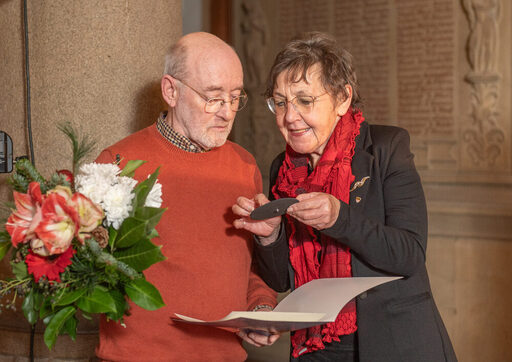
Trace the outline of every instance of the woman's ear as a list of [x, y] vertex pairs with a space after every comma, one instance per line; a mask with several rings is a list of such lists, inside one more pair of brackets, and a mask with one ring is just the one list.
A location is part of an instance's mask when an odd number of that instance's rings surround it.
[[176, 82], [174, 78], [167, 74], [162, 77], [161, 82], [161, 88], [162, 96], [164, 100], [170, 107], [174, 107], [176, 105], [178, 92], [177, 91]]
[[349, 84], [345, 85], [345, 88], [347, 92], [347, 96], [345, 98], [343, 94], [339, 94], [338, 104], [336, 108], [337, 114], [337, 115], [341, 117], [342, 116], [347, 112], [351, 104], [352, 98], [352, 88]]

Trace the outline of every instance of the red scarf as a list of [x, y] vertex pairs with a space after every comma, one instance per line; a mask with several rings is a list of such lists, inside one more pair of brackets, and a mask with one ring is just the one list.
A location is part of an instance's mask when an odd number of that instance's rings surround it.
[[[351, 169], [351, 164], [355, 146], [355, 138], [359, 133], [360, 125], [364, 120], [362, 113], [358, 110], [354, 112], [350, 109], [338, 122], [313, 172], [308, 177], [308, 155], [295, 153], [291, 148], [287, 145], [285, 159], [280, 169], [276, 182], [272, 190], [275, 198], [288, 197], [295, 197], [299, 194], [311, 192], [322, 192], [327, 193], [348, 204], [350, 185], [355, 179]], [[329, 237], [318, 233], [314, 229], [299, 222], [287, 215], [287, 226], [289, 237], [290, 261], [295, 273], [295, 284], [296, 288], [312, 280], [321, 278], [352, 277], [350, 249]], [[356, 331], [356, 308], [355, 301], [351, 300], [341, 311], [334, 322], [296, 331], [291, 337], [293, 358], [305, 353], [325, 348], [324, 342], [340, 341], [339, 335], [351, 334]], [[317, 258], [321, 251], [321, 261]]]

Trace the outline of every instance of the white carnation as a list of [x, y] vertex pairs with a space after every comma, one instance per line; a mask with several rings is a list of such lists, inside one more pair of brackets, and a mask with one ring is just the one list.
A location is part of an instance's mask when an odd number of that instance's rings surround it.
[[109, 190], [111, 186], [117, 183], [118, 174], [122, 171], [116, 164], [107, 164], [89, 163], [91, 164], [86, 164], [80, 167], [79, 173], [75, 179], [76, 190], [89, 198], [95, 203], [100, 204]]
[[144, 206], [151, 207], [159, 208], [161, 206], [162, 202], [162, 186], [157, 180], [153, 186], [146, 199], [145, 204]]
[[116, 229], [118, 229], [125, 218], [129, 217], [129, 213], [132, 209], [132, 201], [135, 195], [132, 192], [134, 184], [127, 182], [119, 182], [111, 187], [104, 197], [102, 205], [106, 215], [106, 222], [107, 226], [111, 225]]
[[128, 215], [132, 209], [132, 202], [134, 196], [133, 190], [138, 181], [130, 177], [120, 176], [121, 170], [116, 164], [105, 164], [91, 163], [80, 166], [80, 173], [75, 177], [76, 190], [89, 198], [95, 203], [99, 204], [105, 212], [107, 226], [111, 225], [117, 229]]

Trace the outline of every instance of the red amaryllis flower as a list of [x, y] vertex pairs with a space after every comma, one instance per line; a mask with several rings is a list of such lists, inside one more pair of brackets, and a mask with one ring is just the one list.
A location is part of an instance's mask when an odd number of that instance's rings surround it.
[[16, 247], [20, 243], [25, 243], [33, 237], [35, 228], [38, 224], [41, 218], [40, 206], [43, 200], [39, 183], [35, 182], [31, 182], [28, 188], [28, 192], [24, 194], [18, 192], [14, 192], [14, 198], [16, 209], [9, 217], [6, 224], [6, 231], [10, 234], [12, 244]]
[[29, 273], [33, 274], [35, 281], [39, 281], [39, 279], [45, 275], [48, 280], [60, 282], [60, 274], [64, 271], [66, 267], [72, 263], [71, 259], [75, 251], [71, 246], [66, 251], [61, 254], [47, 257], [42, 257], [33, 253], [32, 251], [26, 256], [25, 261], [27, 265]]
[[51, 254], [59, 254], [68, 249], [71, 244], [73, 237], [77, 236], [79, 227], [79, 217], [78, 213], [72, 206], [68, 204], [66, 198], [61, 195], [57, 192], [48, 194], [41, 208], [41, 220], [35, 230], [36, 234], [43, 242]]

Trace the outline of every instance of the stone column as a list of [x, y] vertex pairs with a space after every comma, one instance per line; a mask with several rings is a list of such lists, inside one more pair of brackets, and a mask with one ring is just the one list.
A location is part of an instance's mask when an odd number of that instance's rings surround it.
[[[65, 138], [56, 128], [57, 123], [68, 121], [97, 141], [96, 155], [103, 148], [155, 121], [160, 111], [165, 108], [160, 96], [160, 78], [163, 71], [163, 58], [168, 47], [181, 36], [181, 0], [140, 0], [80, 1], [53, 0], [49, 1], [28, 1], [29, 53], [31, 88], [32, 128], [36, 166], [44, 176], [50, 175], [54, 170], [71, 167], [70, 148]], [[0, 41], [2, 45], [0, 81], [0, 130], [7, 132], [13, 139], [14, 156], [29, 155], [25, 106], [27, 100], [25, 96], [23, 24], [23, 2], [19, 0], [0, 0]], [[66, 360], [86, 360], [93, 356], [97, 339], [96, 324], [84, 323], [74, 344], [68, 337], [61, 337], [51, 354], [44, 345], [40, 329], [36, 334], [35, 358], [52, 358]], [[5, 311], [0, 316], [0, 361], [10, 361], [28, 355], [29, 327], [20, 311], [16, 313]], [[5, 174], [0, 176], [0, 202], [12, 201]], [[8, 263], [5, 259], [0, 266], [0, 277], [7, 277]]]

